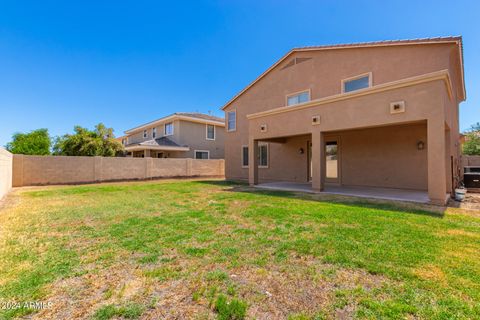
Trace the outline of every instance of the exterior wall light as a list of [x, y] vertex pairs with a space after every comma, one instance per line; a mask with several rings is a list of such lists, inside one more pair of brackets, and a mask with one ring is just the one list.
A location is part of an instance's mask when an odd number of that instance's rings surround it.
[[417, 144], [417, 149], [419, 150], [423, 150], [425, 147], [425, 143], [422, 141], [418, 141]]
[[299, 154], [304, 154], [304, 150], [305, 149], [301, 148], [298, 150]]

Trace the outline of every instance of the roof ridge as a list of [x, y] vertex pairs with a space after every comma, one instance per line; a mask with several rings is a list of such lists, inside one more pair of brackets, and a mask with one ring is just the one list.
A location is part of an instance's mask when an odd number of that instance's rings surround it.
[[291, 51], [302, 49], [307, 49], [311, 48], [313, 49], [318, 48], [339, 47], [343, 47], [365, 45], [385, 44], [408, 43], [425, 42], [448, 41], [448, 40], [455, 41], [462, 40], [461, 34], [456, 36], [443, 36], [435, 37], [417, 38], [407, 39], [409, 38], [394, 40], [388, 40], [368, 41], [360, 42], [342, 43], [321, 45], [301, 46], [292, 48]]

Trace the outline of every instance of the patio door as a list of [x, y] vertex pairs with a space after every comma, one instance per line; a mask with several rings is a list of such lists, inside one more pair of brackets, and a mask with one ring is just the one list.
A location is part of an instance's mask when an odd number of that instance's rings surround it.
[[340, 183], [340, 174], [339, 170], [340, 166], [339, 145], [339, 140], [336, 138], [332, 138], [330, 139], [326, 139], [325, 144], [326, 169], [325, 175], [326, 175], [325, 181], [331, 183]]

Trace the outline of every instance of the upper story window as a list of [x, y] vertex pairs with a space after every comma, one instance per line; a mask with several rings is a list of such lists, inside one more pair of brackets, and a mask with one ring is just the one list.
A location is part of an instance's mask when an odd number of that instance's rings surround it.
[[215, 126], [213, 125], [208, 125], [207, 123], [206, 128], [206, 139], [209, 140], [215, 140]]
[[147, 138], [147, 130], [144, 130], [143, 133], [143, 138]]
[[123, 140], [122, 138], [122, 143], [125, 147], [128, 143], [128, 138], [124, 138]]
[[155, 139], [156, 137], [156, 128], [153, 128], [152, 131], [152, 138]]
[[236, 129], [236, 111], [232, 111], [227, 113], [227, 131], [235, 131]]
[[360, 75], [355, 77], [342, 80], [342, 92], [345, 93], [362, 89], [370, 87], [372, 84], [372, 80], [371, 73], [367, 73], [367, 74]]
[[173, 122], [168, 122], [170, 123], [165, 123], [164, 131], [164, 135], [166, 136], [173, 135], [173, 130], [174, 130], [173, 126]]
[[305, 91], [303, 92], [302, 92], [290, 95], [287, 96], [287, 106], [289, 106], [299, 104], [310, 101], [310, 91]]

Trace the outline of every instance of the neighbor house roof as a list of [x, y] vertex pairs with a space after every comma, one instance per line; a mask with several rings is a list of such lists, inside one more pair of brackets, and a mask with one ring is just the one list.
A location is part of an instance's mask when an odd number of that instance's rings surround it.
[[158, 138], [137, 143], [128, 144], [125, 149], [129, 151], [137, 150], [150, 149], [180, 151], [188, 151], [189, 147], [185, 145], [181, 146], [168, 138], [167, 136]]
[[464, 82], [463, 57], [463, 53], [462, 36], [449, 36], [447, 37], [423, 38], [415, 39], [393, 40], [366, 42], [343, 44], [297, 47], [292, 49], [258, 77], [224, 105], [221, 110], [223, 110], [227, 107], [257, 82], [265, 76], [277, 66], [293, 54], [297, 52], [314, 51], [327, 50], [372, 47], [397, 46], [402, 45], [418, 45], [429, 44], [450, 43], [454, 43], [458, 44], [459, 48], [461, 75], [461, 82], [464, 101], [466, 97], [466, 94]]
[[163, 122], [177, 120], [182, 120], [201, 123], [210, 124], [224, 127], [225, 125], [224, 118], [222, 118], [206, 114], [194, 112], [177, 112], [170, 115], [153, 121], [139, 126], [125, 131], [125, 134], [129, 134], [155, 125]]

